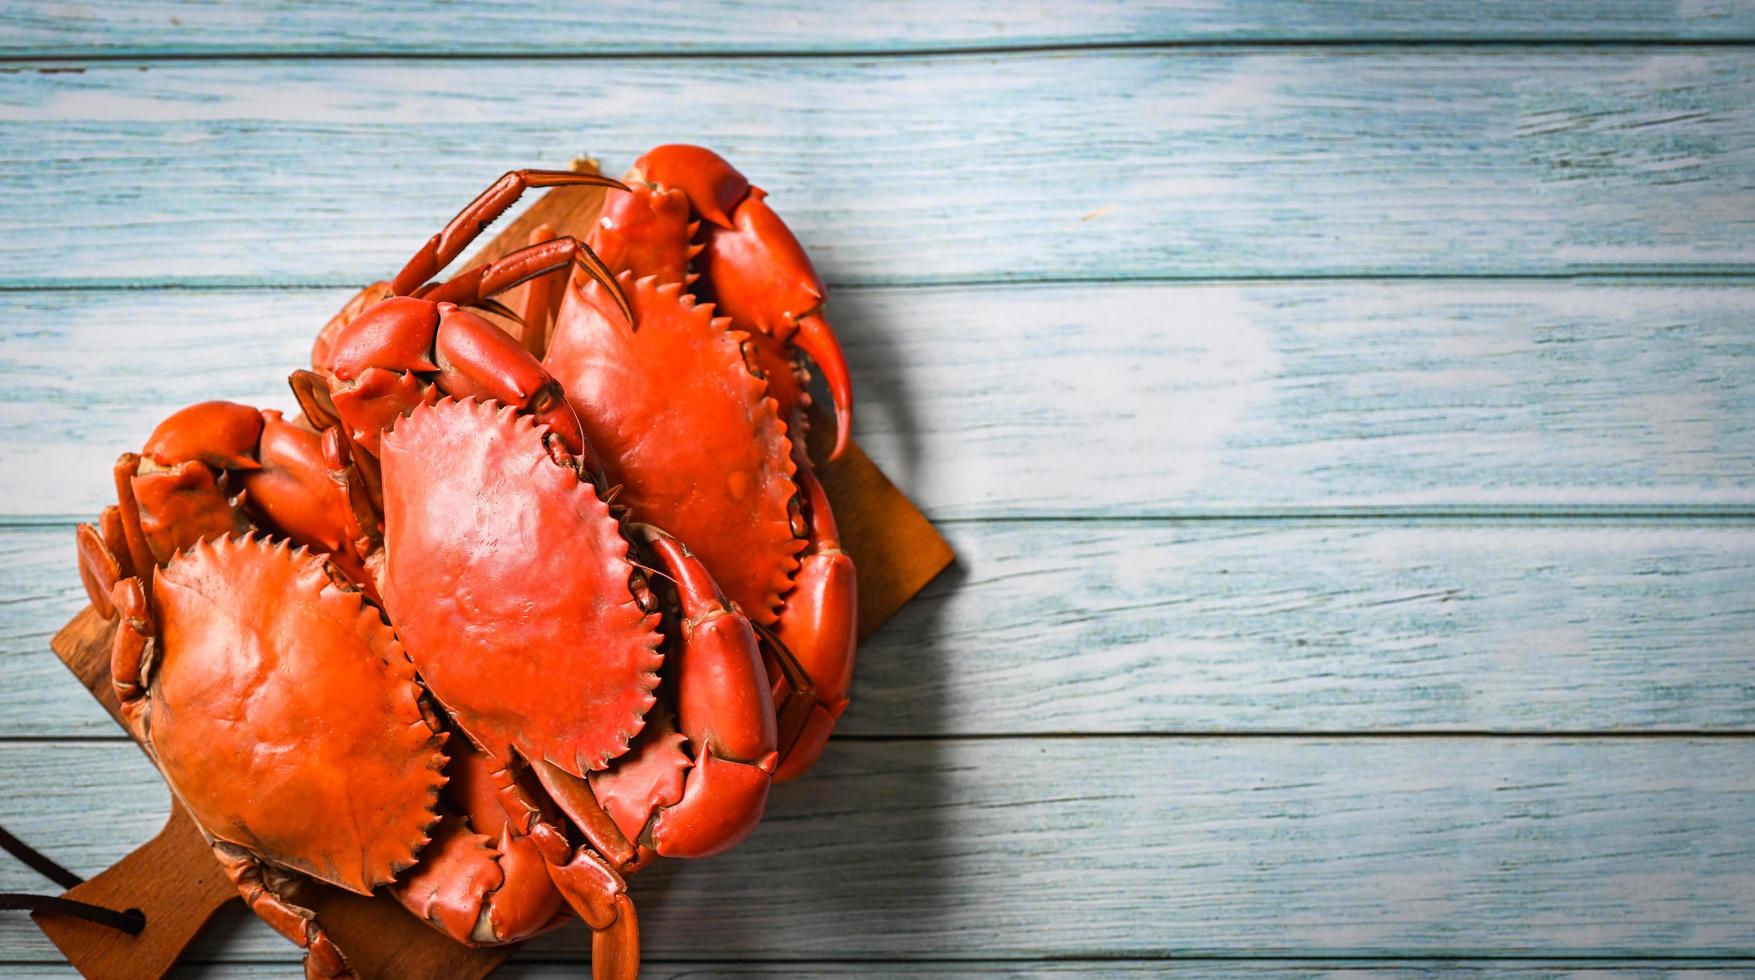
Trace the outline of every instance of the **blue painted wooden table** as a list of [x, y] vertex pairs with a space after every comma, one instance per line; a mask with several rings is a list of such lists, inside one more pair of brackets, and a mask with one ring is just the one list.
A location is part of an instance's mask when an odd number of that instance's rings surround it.
[[[493, 0], [432, 12], [409, 0], [258, 4], [16, 1], [0, 15], [0, 824], [89, 874], [151, 835], [167, 806], [157, 775], [46, 651], [47, 636], [81, 604], [70, 529], [105, 503], [107, 464], [175, 406], [209, 396], [288, 405], [282, 379], [351, 285], [382, 275], [495, 174], [590, 154], [615, 173], [649, 144], [682, 138], [717, 146], [767, 188], [819, 260], [862, 395], [861, 443], [954, 540], [963, 561], [867, 646], [845, 727], [816, 775], [780, 791], [758, 836], [724, 859], [662, 868], [638, 883], [651, 975], [828, 976], [1315, 975], [1442, 968], [1494, 975], [1755, 970], [1755, 245], [1755, 5], [1731, 2], [1154, 3], [574, 4], [570, 14]], [[292, 950], [240, 911], [222, 919], [192, 955], [199, 976], [293, 976]], [[0, 975], [68, 976], [26, 920], [0, 917]], [[567, 929], [522, 952], [512, 976], [578, 975], [587, 936]], [[0, 863], [0, 891], [44, 889], [26, 869]]]

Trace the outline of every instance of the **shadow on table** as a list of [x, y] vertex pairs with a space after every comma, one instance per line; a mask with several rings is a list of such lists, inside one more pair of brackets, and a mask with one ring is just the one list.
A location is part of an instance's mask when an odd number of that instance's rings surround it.
[[[913, 483], [924, 452], [923, 439], [911, 389], [910, 352], [903, 347], [898, 330], [888, 323], [900, 314], [894, 289], [837, 290], [827, 308], [853, 374], [855, 393], [854, 435], [870, 450], [877, 446], [881, 458], [876, 459], [891, 481], [904, 488]], [[812, 387], [820, 404], [828, 407], [830, 403], [819, 382]], [[920, 357], [922, 352], [914, 349], [911, 356]]]
[[[943, 659], [955, 653], [935, 639], [946, 596], [963, 576], [954, 565], [861, 649], [867, 668], [880, 659], [899, 658], [909, 663], [907, 685], [862, 702], [858, 683], [842, 729], [811, 773], [773, 790], [763, 824], [735, 851], [700, 862], [662, 862], [632, 882], [648, 960], [779, 959], [826, 960], [904, 956], [935, 945], [928, 934], [959, 890], [948, 877], [963, 868], [953, 856], [954, 761], [944, 740], [902, 731], [878, 715], [904, 696], [912, 702], [903, 714], [918, 718], [942, 717], [949, 709]], [[898, 664], [890, 663], [881, 672], [894, 678]]]

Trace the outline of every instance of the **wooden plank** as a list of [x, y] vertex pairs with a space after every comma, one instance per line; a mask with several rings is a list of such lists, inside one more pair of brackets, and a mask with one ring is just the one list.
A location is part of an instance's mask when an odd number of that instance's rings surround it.
[[[1746, 831], [1755, 811], [1749, 741], [1704, 739], [1108, 739], [860, 742], [837, 748], [812, 778], [778, 789], [771, 819], [741, 849], [703, 863], [667, 862], [635, 881], [646, 947], [653, 958], [786, 959], [1232, 956], [1747, 956], [1755, 952], [1755, 847]], [[145, 759], [125, 745], [0, 745], [0, 762], [18, 784], [42, 790], [0, 798], [0, 823], [81, 871], [101, 867], [155, 828], [166, 800]], [[202, 958], [251, 959], [286, 956], [282, 942], [262, 927], [235, 921], [201, 945]], [[28, 922], [0, 918], [0, 945], [13, 960], [50, 959]], [[541, 956], [579, 961], [587, 935], [571, 928], [538, 943]], [[28, 872], [0, 866], [0, 888], [38, 887]]]
[[1746, 40], [1755, 36], [1755, 15], [1747, 5], [1727, 0], [1678, 3], [1631, 0], [1530, 4], [1498, 0], [1410, 4], [1373, 0], [1182, 3], [1085, 0], [1026, 6], [989, 0], [954, 4], [900, 0], [882, 6], [774, 0], [720, 6], [704, 18], [698, 5], [672, 0], [626, 5], [575, 2], [547, 5], [534, 20], [529, 7], [505, 0], [479, 0], [436, 17], [427, 5], [405, 0], [350, 4], [334, 0], [227, 5], [125, 0], [91, 8], [41, 0], [21, 0], [0, 11], [0, 56], [48, 57], [340, 53], [457, 54], [640, 54], [873, 52], [987, 49], [1020, 46], [1272, 41], [1393, 40]]
[[[1321, 508], [1750, 507], [1755, 500], [1755, 290], [1746, 279], [1718, 283], [1376, 281], [840, 290], [833, 306], [859, 391], [858, 440], [902, 489], [934, 518], [1226, 514]], [[89, 516], [111, 498], [109, 467], [118, 452], [140, 446], [157, 421], [179, 406], [215, 396], [292, 408], [284, 376], [308, 358], [308, 338], [345, 296], [340, 291], [0, 292], [0, 438], [8, 465], [0, 468], [0, 511], [13, 515]]]
[[0, 74], [0, 211], [13, 233], [0, 242], [0, 287], [63, 283], [352, 284], [393, 271], [440, 223], [508, 165], [560, 165], [586, 151], [617, 171], [649, 145], [681, 135], [719, 148], [769, 190], [833, 283], [844, 284], [1091, 278], [1748, 270], [1755, 251], [1755, 51], [1736, 48], [1374, 48], [1052, 52], [900, 58], [358, 61], [107, 63]]
[[[1707, 522], [1542, 523], [1204, 522], [1191, 523], [980, 523], [947, 527], [960, 563], [862, 647], [854, 700], [840, 731], [853, 737], [1091, 732], [1471, 731], [1543, 732], [1755, 729], [1755, 659], [1755, 527]], [[68, 528], [0, 532], [0, 589], [15, 601], [0, 608], [0, 736], [57, 737], [119, 734], [46, 650], [47, 635], [84, 602], [72, 565]]]
[[0, 736], [28, 736], [37, 729], [63, 736], [126, 738], [121, 728], [49, 650], [49, 640], [87, 601], [77, 573], [70, 528], [0, 532], [0, 610], [0, 699]]
[[[649, 980], [702, 980], [706, 978], [748, 978], [752, 980], [885, 977], [900, 980], [957, 980], [968, 977], [1025, 980], [1072, 977], [1100, 980], [1164, 976], [1223, 979], [1269, 977], [1279, 980], [1411, 980], [1433, 976], [1509, 977], [1521, 980], [1601, 980], [1624, 977], [1642, 980], [1683, 980], [1747, 975], [1752, 965], [1748, 960], [1594, 960], [1586, 964], [1557, 961], [1432, 959], [1426, 960], [1309, 960], [1298, 962], [1275, 960], [1086, 960], [986, 962], [966, 961], [932, 965], [866, 961], [854, 964], [813, 961], [802, 964], [768, 962], [755, 964], [721, 961], [674, 963], [643, 961], [641, 975]], [[170, 975], [176, 980], [235, 977], [239, 980], [290, 980], [302, 976], [294, 963], [226, 963], [186, 964]], [[581, 974], [581, 963], [515, 960], [493, 974], [494, 980], [576, 980]], [[0, 976], [12, 980], [72, 980], [79, 975], [69, 967], [44, 963], [0, 964]]]
[[[1749, 961], [1702, 961], [1639, 963], [1596, 962], [1588, 967], [1553, 962], [1440, 960], [1383, 962], [1375, 961], [1289, 963], [1275, 960], [1209, 961], [1132, 961], [1087, 960], [1055, 963], [959, 963], [930, 966], [891, 963], [842, 965], [828, 963], [739, 965], [735, 963], [643, 964], [643, 971], [656, 980], [699, 980], [703, 977], [749, 978], [890, 977], [906, 980], [954, 980], [965, 977], [999, 977], [1011, 980], [1052, 977], [1077, 977], [1092, 980], [1172, 974], [1180, 978], [1224, 978], [1269, 977], [1279, 980], [1348, 980], [1428, 977], [1439, 971], [1446, 976], [1536, 978], [1543, 980], [1591, 980], [1610, 977], [1714, 977], [1751, 969]], [[496, 976], [496, 980], [554, 980], [577, 976], [577, 964], [514, 963]]]

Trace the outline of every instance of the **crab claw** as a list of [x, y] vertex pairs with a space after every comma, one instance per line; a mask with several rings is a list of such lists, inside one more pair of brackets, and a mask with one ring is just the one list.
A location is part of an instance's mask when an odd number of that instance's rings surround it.
[[90, 602], [99, 615], [108, 620], [115, 616], [115, 608], [110, 599], [110, 594], [116, 584], [124, 578], [119, 558], [108, 546], [97, 528], [89, 524], [80, 524], [76, 531], [76, 549], [78, 570]]
[[636, 161], [635, 169], [650, 182], [683, 190], [698, 214], [724, 229], [733, 227], [732, 213], [751, 189], [748, 180], [717, 153], [703, 147], [685, 144], [669, 144], [654, 148]]
[[254, 454], [264, 423], [258, 409], [227, 401], [208, 401], [186, 407], [166, 418], [149, 436], [142, 454], [159, 467], [169, 468], [188, 461], [197, 461], [213, 469], [253, 470], [259, 468]]
[[725, 851], [748, 836], [763, 814], [777, 758], [775, 714], [756, 638], [746, 617], [725, 599], [703, 564], [679, 541], [651, 525], [633, 524], [628, 530], [642, 535], [676, 585], [684, 619], [677, 683], [678, 724], [696, 753], [694, 768], [689, 772], [681, 800], [660, 810], [650, 826], [651, 842], [659, 854], [669, 857], [702, 857]]
[[833, 331], [820, 313], [812, 313], [798, 319], [798, 329], [794, 337], [794, 344], [808, 355], [821, 371], [834, 405], [837, 429], [835, 443], [828, 459], [835, 460], [842, 455], [848, 443], [851, 430], [853, 405], [851, 380], [848, 367], [841, 347]]
[[[843, 353], [821, 311], [827, 290], [799, 240], [766, 201], [766, 194], [715, 152], [696, 146], [672, 143], [650, 151], [636, 162], [633, 177], [650, 183], [660, 193], [682, 192], [693, 214], [701, 218], [700, 253], [692, 266], [706, 280], [700, 294], [712, 300], [719, 314], [731, 317], [738, 330], [759, 331], [806, 352], [821, 368], [834, 400], [838, 429], [832, 460], [842, 454], [848, 442], [852, 412], [851, 382]], [[603, 232], [597, 236], [613, 254], [650, 258], [643, 252], [630, 252], [627, 242], [654, 238], [652, 193], [612, 205], [609, 228], [622, 238]], [[784, 419], [798, 406], [795, 395], [776, 392]], [[669, 272], [664, 266], [652, 268], [649, 262], [641, 265], [636, 275]]]
[[331, 373], [344, 381], [358, 380], [371, 368], [402, 372], [433, 372], [439, 369], [432, 356], [433, 341], [440, 324], [440, 311], [435, 303], [408, 297], [394, 297], [374, 305], [338, 330], [329, 353]]

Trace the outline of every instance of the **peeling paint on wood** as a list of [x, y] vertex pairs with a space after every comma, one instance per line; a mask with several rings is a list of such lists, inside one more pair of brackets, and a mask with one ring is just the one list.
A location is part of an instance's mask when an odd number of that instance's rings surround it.
[[[1734, 507], [1755, 506], [1755, 285], [1740, 279], [1722, 284], [1465, 282], [1266, 283], [841, 290], [831, 306], [856, 376], [860, 443], [930, 516], [945, 518], [1210, 514], [1327, 508]], [[308, 340], [346, 294], [317, 291], [0, 293], [0, 437], [10, 465], [0, 468], [0, 513], [89, 516], [111, 499], [109, 467], [117, 453], [138, 447], [160, 418], [196, 399], [223, 397], [291, 409], [285, 375], [308, 358]]]
[[[532, 23], [528, 6], [479, 0], [440, 19], [414, 3], [25, 3], [0, 9], [0, 57], [36, 58], [0, 68], [0, 694], [0, 823], [88, 873], [154, 832], [165, 810], [163, 784], [45, 650], [47, 636], [81, 601], [64, 526], [30, 527], [102, 506], [107, 462], [182, 402], [216, 396], [287, 405], [283, 379], [340, 295], [330, 291], [386, 272], [505, 167], [598, 155], [613, 172], [651, 143], [684, 135], [722, 148], [766, 187], [820, 260], [862, 395], [861, 444], [948, 528], [964, 562], [864, 649], [855, 703], [821, 773], [781, 789], [769, 820], [745, 849], [709, 863], [665, 865], [638, 883], [654, 976], [1205, 976], [1721, 976], [1747, 972], [1755, 956], [1750, 726], [1755, 696], [1755, 347], [1755, 7], [1739, 2], [1142, 3], [814, 5], [594, 4]], [[208, 936], [190, 976], [296, 976], [292, 949], [238, 911]], [[68, 977], [23, 918], [0, 916], [0, 976]], [[578, 975], [585, 936], [572, 929], [530, 948], [508, 977]], [[0, 889], [43, 889], [23, 868], [0, 862]], [[1638, 280], [1564, 281], [1579, 272], [1657, 274]]]
[[[0, 73], [0, 207], [14, 226], [0, 245], [0, 286], [64, 283], [360, 283], [395, 269], [445, 220], [509, 165], [561, 165], [586, 152], [617, 172], [647, 147], [683, 134], [719, 149], [771, 192], [831, 283], [1406, 274], [1572, 274], [1599, 271], [1745, 270], [1755, 254], [1755, 59], [1740, 48], [1379, 48], [1047, 52], [959, 57], [585, 61], [345, 61], [94, 63], [75, 73]], [[276, 218], [264, 226], [261, 203], [271, 197]]]
[[1283, 41], [1479, 40], [1616, 41], [1755, 38], [1755, 11], [1734, 0], [1651, 1], [1647, 0], [1554, 0], [1536, 5], [1506, 0], [1450, 0], [1412, 4], [1381, 0], [1170, 2], [1166, 0], [1067, 0], [1049, 5], [977, 0], [948, 4], [922, 0], [892, 0], [884, 4], [771, 0], [704, 7], [679, 0], [648, 0], [637, 5], [571, 2], [532, 6], [508, 0], [477, 0], [435, 16], [432, 6], [411, 0], [280, 2], [232, 4], [113, 0], [100, 6], [38, 0], [17, 0], [0, 13], [0, 56], [50, 57], [336, 53], [473, 55], [484, 50], [528, 55], [643, 53], [661, 54], [895, 52], [1028, 46]]
[[[1245, 739], [1076, 739], [919, 741], [837, 746], [812, 778], [777, 789], [770, 818], [743, 847], [707, 862], [663, 862], [633, 883], [647, 949], [653, 958], [883, 958], [931, 949], [936, 957], [1179, 956], [1652, 955], [1746, 956], [1755, 951], [1755, 845], [1746, 833], [1755, 805], [1742, 747], [1717, 740]], [[166, 795], [143, 756], [108, 745], [0, 745], [0, 763], [21, 785], [50, 785], [45, 795], [0, 798], [0, 823], [82, 872], [93, 870], [156, 828]], [[287, 957], [282, 939], [239, 913], [197, 945], [197, 959]], [[52, 958], [26, 921], [0, 917], [0, 947], [18, 961]], [[532, 954], [581, 959], [589, 934], [571, 927], [533, 944]], [[0, 867], [0, 888], [37, 887], [29, 872]]]
[[[853, 702], [838, 732], [848, 736], [1016, 735], [1034, 733], [1465, 731], [1539, 732], [1698, 730], [1748, 733], [1755, 726], [1755, 530], [1739, 524], [1526, 522], [1402, 525], [1380, 522], [1031, 523], [952, 524], [947, 530], [960, 561], [863, 647]], [[0, 640], [0, 675], [17, 681], [0, 688], [0, 736], [106, 736], [118, 730], [47, 650], [47, 637], [86, 602], [72, 566], [70, 528], [0, 531], [0, 587], [10, 599]]]

